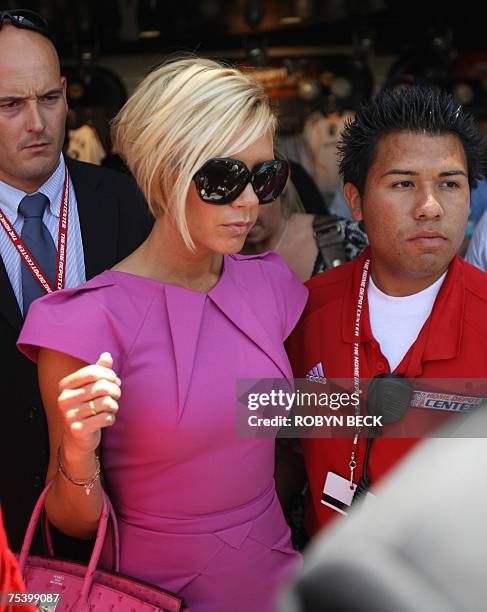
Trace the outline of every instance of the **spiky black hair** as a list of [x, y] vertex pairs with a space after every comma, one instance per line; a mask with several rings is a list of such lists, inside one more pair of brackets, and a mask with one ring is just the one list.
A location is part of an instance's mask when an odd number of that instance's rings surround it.
[[429, 86], [414, 86], [409, 88], [389, 89], [383, 90], [375, 97], [361, 105], [354, 118], [348, 121], [343, 131], [338, 145], [339, 169], [345, 183], [349, 182], [355, 185], [362, 196], [363, 194], [368, 171], [374, 161], [380, 139], [390, 133], [402, 131], [434, 136], [452, 134], [456, 135], [463, 145], [467, 162], [469, 183], [471, 188], [475, 187], [476, 181], [484, 169], [485, 142], [472, 117], [445, 91]]

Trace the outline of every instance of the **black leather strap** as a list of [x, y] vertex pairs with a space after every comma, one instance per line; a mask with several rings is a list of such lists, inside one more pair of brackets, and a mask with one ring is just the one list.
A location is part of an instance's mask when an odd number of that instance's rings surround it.
[[327, 270], [347, 262], [346, 253], [338, 221], [338, 217], [334, 215], [316, 215], [313, 221], [313, 230], [317, 245]]

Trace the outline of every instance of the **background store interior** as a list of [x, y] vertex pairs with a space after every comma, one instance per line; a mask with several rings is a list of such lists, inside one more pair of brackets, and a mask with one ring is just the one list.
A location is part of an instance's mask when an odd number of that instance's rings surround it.
[[[253, 70], [265, 86], [277, 107], [280, 119], [280, 147], [288, 156], [301, 164], [316, 181], [326, 204], [330, 202], [338, 183], [335, 145], [345, 118], [356, 109], [361, 100], [388, 84], [430, 82], [447, 89], [478, 119], [481, 126], [487, 123], [487, 39], [484, 23], [474, 2], [375, 0], [42, 0], [29, 2], [22, 0], [22, 7], [37, 11], [50, 22], [62, 60], [63, 73], [68, 77], [69, 124], [71, 139], [71, 155], [100, 164], [111, 152], [108, 123], [146, 73], [169, 55], [183, 51], [228, 61]], [[18, 2], [0, 2], [1, 9], [19, 7]], [[88, 135], [91, 140], [87, 145], [82, 139]]]

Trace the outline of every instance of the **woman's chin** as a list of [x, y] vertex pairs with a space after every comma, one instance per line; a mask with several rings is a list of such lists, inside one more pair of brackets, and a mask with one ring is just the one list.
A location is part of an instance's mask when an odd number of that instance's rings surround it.
[[224, 240], [219, 241], [216, 250], [222, 254], [235, 254], [240, 252], [244, 246], [246, 235], [241, 236], [236, 236], [232, 238], [228, 238]]

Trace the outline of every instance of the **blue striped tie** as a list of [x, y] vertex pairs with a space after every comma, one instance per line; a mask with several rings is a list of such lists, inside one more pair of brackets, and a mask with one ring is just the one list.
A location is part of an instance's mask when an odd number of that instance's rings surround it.
[[[19, 211], [25, 219], [21, 233], [21, 239], [34, 258], [46, 278], [54, 285], [56, 263], [57, 259], [57, 250], [48, 229], [42, 221], [43, 213], [50, 200], [43, 194], [37, 193], [32, 195], [28, 195], [23, 198], [19, 206]], [[44, 290], [33, 275], [26, 263], [22, 260], [21, 270], [24, 318], [32, 301], [45, 294]]]

